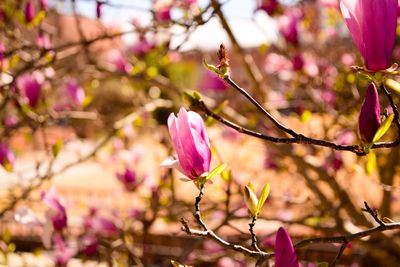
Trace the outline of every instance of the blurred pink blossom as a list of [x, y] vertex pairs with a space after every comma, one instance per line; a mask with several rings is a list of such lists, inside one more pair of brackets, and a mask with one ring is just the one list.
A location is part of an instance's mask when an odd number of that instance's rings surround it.
[[129, 48], [129, 52], [133, 53], [136, 56], [142, 57], [153, 49], [154, 49], [154, 45], [147, 40], [144, 36], [141, 36], [137, 42], [132, 46]]
[[58, 234], [55, 234], [53, 238], [55, 252], [54, 250], [54, 257], [55, 265], [60, 267], [63, 266], [67, 266], [68, 263], [71, 258], [76, 254], [76, 250], [66, 244], [61, 234], [57, 233]]
[[295, 54], [295, 55], [292, 60], [293, 68], [293, 69], [297, 71], [302, 70], [304, 65], [304, 61], [303, 56], [299, 53]]
[[292, 44], [297, 45], [299, 41], [299, 32], [300, 22], [302, 15], [301, 9], [293, 8], [291, 9], [287, 9], [285, 13], [279, 18], [279, 28], [280, 32], [286, 41], [287, 42]]
[[48, 34], [41, 32], [40, 31], [36, 39], [36, 45], [40, 48], [46, 49], [50, 49], [52, 46], [50, 39]]
[[155, 10], [155, 16], [158, 21], [163, 21], [161, 22], [170, 21], [171, 19], [171, 6], [165, 5], [166, 6], [161, 6], [161, 7]]
[[60, 231], [67, 227], [67, 215], [65, 205], [60, 197], [57, 193], [55, 189], [56, 188], [51, 188], [50, 190], [46, 192], [42, 192], [41, 196], [43, 201], [47, 207], [46, 216], [47, 220], [51, 222], [54, 230], [59, 231]]
[[97, 209], [95, 208], [91, 208], [90, 210], [90, 214], [84, 218], [84, 226], [88, 229], [94, 234], [102, 236], [112, 236], [117, 234], [118, 232], [118, 228], [115, 223], [111, 220], [100, 215]]
[[344, 53], [341, 58], [342, 65], [343, 64], [347, 66], [351, 66], [355, 64], [355, 58], [353, 54], [348, 53]]
[[207, 90], [219, 92], [224, 91], [229, 88], [228, 87], [224, 80], [214, 73], [210, 71], [204, 71], [199, 85], [199, 89], [203, 91], [209, 91]]
[[28, 103], [31, 107], [36, 107], [39, 101], [41, 92], [41, 85], [39, 81], [39, 77], [35, 74], [24, 74], [18, 78], [16, 83], [20, 93], [25, 97]]
[[128, 73], [131, 71], [132, 67], [132, 66], [125, 55], [121, 54], [123, 53], [117, 50], [114, 50], [110, 52], [109, 57], [109, 58], [111, 62], [114, 66], [115, 70], [122, 73]]
[[39, 5], [41, 10], [46, 11], [47, 11], [48, 7], [48, 0], [39, 0]]
[[275, 14], [280, 9], [280, 5], [278, 1], [276, 0], [258, 0], [257, 3], [257, 10], [262, 10], [266, 12], [270, 16]]
[[86, 234], [81, 238], [79, 243], [80, 243], [81, 248], [80, 248], [82, 252], [86, 257], [90, 257], [94, 256], [97, 252], [98, 246], [98, 240], [96, 236], [96, 235], [89, 233], [90, 234]]
[[137, 177], [136, 173], [132, 170], [128, 168], [126, 168], [124, 172], [120, 173], [117, 173], [116, 175], [118, 179], [124, 186], [126, 191], [130, 192], [135, 190], [138, 186], [140, 184]]
[[13, 128], [18, 124], [19, 120], [17, 116], [13, 115], [9, 115], [5, 118], [4, 125], [5, 127], [11, 129], [9, 128]]
[[15, 156], [14, 154], [8, 146], [8, 145], [4, 143], [0, 143], [0, 163], [7, 171], [11, 171], [13, 169], [15, 161]]
[[68, 98], [73, 106], [80, 106], [83, 104], [85, 97], [85, 92], [83, 88], [78, 84], [77, 80], [73, 79], [69, 79], [65, 84], [65, 91]]

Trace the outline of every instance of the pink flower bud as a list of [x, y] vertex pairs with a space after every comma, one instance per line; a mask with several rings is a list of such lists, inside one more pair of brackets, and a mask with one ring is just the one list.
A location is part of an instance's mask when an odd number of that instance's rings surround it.
[[380, 109], [379, 98], [376, 86], [373, 82], [368, 87], [366, 93], [365, 99], [363, 104], [361, 110], [359, 117], [359, 131], [360, 137], [362, 141], [367, 143], [372, 142], [374, 136], [381, 124], [380, 113]]
[[35, 16], [35, 8], [32, 2], [32, 0], [28, 0], [25, 6], [25, 21], [28, 23], [32, 22]]
[[80, 106], [83, 104], [85, 97], [85, 92], [83, 88], [79, 86], [78, 82], [74, 79], [70, 79], [72, 80], [67, 81], [65, 85], [65, 90], [68, 97], [73, 106]]
[[65, 207], [57, 193], [54, 188], [52, 188], [47, 192], [43, 192], [42, 194], [42, 198], [43, 202], [47, 205], [46, 218], [51, 221], [53, 226], [54, 230], [59, 231], [63, 230], [67, 225], [67, 216]]
[[0, 163], [7, 171], [11, 171], [14, 165], [15, 160], [15, 156], [13, 152], [9, 149], [8, 145], [4, 143], [0, 143]]
[[280, 227], [276, 235], [275, 246], [275, 267], [300, 267], [294, 247], [291, 239], [289, 235], [286, 230], [282, 227]]
[[124, 186], [127, 192], [128, 191], [134, 191], [137, 187], [139, 183], [135, 172], [128, 168], [126, 168], [126, 170], [122, 173], [117, 173], [116, 175], [118, 179]]
[[193, 180], [204, 174], [208, 173], [210, 169], [211, 154], [209, 140], [205, 128], [204, 123], [200, 115], [191, 111], [187, 112], [184, 108], [180, 108], [177, 118], [172, 112], [168, 119], [168, 124], [169, 132], [177, 154], [178, 160], [170, 165], [176, 168], [188, 177]]
[[30, 74], [26, 74], [18, 78], [17, 82], [17, 86], [19, 90], [19, 92], [23, 94], [26, 98], [28, 103], [31, 107], [36, 107], [39, 101], [41, 92], [41, 86], [38, 80], [34, 75]]
[[392, 62], [392, 55], [395, 43], [397, 23], [397, 12], [398, 4], [397, 0], [341, 0], [340, 6], [345, 22], [360, 53], [364, 60], [365, 65], [369, 70], [378, 71], [383, 70], [391, 66]]

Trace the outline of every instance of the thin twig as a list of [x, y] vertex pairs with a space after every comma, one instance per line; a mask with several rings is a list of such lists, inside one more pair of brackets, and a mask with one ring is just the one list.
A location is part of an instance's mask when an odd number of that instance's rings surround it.
[[228, 77], [224, 79], [227, 83], [237, 90], [242, 94], [252, 103], [273, 123], [277, 126], [277, 128], [285, 132], [293, 137], [299, 137], [299, 134], [297, 133], [293, 130], [284, 126], [265, 109], [260, 103], [256, 100], [243, 88], [238, 85], [229, 77]]
[[343, 254], [344, 251], [347, 246], [347, 243], [343, 243], [340, 248], [338, 252], [338, 253], [333, 261], [329, 266], [330, 267], [335, 267], [337, 263]]
[[[213, 118], [223, 124], [241, 133], [261, 139], [267, 141], [275, 143], [288, 144], [305, 144], [317, 146], [325, 147], [340, 151], [348, 151], [354, 153], [359, 156], [365, 156], [366, 154], [362, 146], [358, 145], [340, 145], [333, 142], [324, 140], [307, 137], [301, 134], [298, 134], [297, 137], [287, 138], [283, 138], [270, 136], [259, 132], [248, 129], [238, 125], [231, 121], [215, 113], [208, 108], [202, 100], [193, 100], [192, 107], [198, 110], [203, 112], [207, 115]], [[374, 144], [371, 149], [386, 148], [390, 148], [398, 146], [400, 143], [400, 139], [390, 142], [383, 142]]]
[[252, 240], [252, 244], [251, 245], [255, 250], [260, 252], [261, 251], [258, 246], [257, 243], [257, 238], [254, 232], [254, 229], [257, 218], [255, 215], [252, 219], [251, 223], [249, 225], [249, 231], [251, 235]]
[[379, 217], [378, 212], [375, 210], [369, 207], [368, 203], [364, 201], [364, 206], [366, 207], [361, 210], [368, 213], [369, 213], [378, 224], [384, 226], [385, 224]]
[[185, 219], [181, 219], [182, 226], [182, 230], [186, 232], [187, 234], [197, 236], [208, 238], [215, 241], [225, 248], [228, 248], [241, 253], [247, 256], [254, 258], [258, 260], [261, 258], [266, 259], [271, 258], [275, 253], [268, 253], [260, 250], [260, 251], [251, 250], [247, 248], [240, 245], [235, 244], [231, 244], [231, 243], [218, 236], [216, 233], [209, 229], [202, 219], [200, 209], [200, 203], [204, 194], [204, 185], [201, 185], [199, 194], [195, 200], [195, 209], [194, 216], [198, 224], [204, 229], [203, 231], [192, 229], [189, 227], [188, 223]]

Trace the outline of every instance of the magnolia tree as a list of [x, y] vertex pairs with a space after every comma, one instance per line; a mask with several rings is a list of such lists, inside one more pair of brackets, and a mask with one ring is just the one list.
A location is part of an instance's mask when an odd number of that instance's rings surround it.
[[[230, 1], [149, 1], [147, 9], [132, 1], [61, 1], [33, 0], [5, 0], [0, 3], [0, 159], [2, 180], [0, 214], [2, 263], [12, 265], [11, 256], [28, 250], [47, 258], [56, 266], [74, 265], [75, 261], [95, 261], [113, 266], [269, 266], [283, 267], [304, 266], [396, 266], [400, 259], [400, 241], [397, 235], [400, 225], [397, 221], [399, 188], [397, 178], [400, 138], [400, 120], [397, 105], [400, 85], [396, 80], [400, 47], [396, 46], [398, 4], [396, 0], [342, 0], [288, 1], [269, 0], [257, 1], [254, 15], [266, 18], [280, 33], [276, 41], [253, 49], [244, 49], [238, 41], [241, 33], [232, 26], [223, 6]], [[122, 186], [115, 201], [125, 202], [124, 209], [84, 201], [82, 213], [51, 185], [53, 177], [88, 161], [114, 166], [115, 178]], [[200, 51], [181, 51], [198, 27], [204, 27], [217, 20], [228, 37], [229, 46], [215, 47], [216, 57]], [[153, 19], [148, 24], [133, 16], [129, 31], [111, 29], [102, 23], [103, 14], [112, 9], [144, 12]], [[78, 15], [82, 2], [93, 8], [93, 20]], [[27, 240], [36, 240], [28, 247], [17, 234], [24, 227], [31, 229]], [[145, 155], [151, 153], [167, 156], [152, 167]], [[137, 144], [141, 136], [150, 136], [152, 146]], [[258, 169], [246, 178], [243, 170], [257, 165]], [[134, 43], [126, 45], [120, 39], [125, 35], [133, 37]], [[185, 181], [196, 191], [182, 189]], [[180, 42], [176, 43], [176, 28], [180, 29]], [[162, 236], [154, 230], [163, 224]], [[70, 7], [72, 15], [62, 15]], [[250, 156], [242, 160], [241, 151]]]

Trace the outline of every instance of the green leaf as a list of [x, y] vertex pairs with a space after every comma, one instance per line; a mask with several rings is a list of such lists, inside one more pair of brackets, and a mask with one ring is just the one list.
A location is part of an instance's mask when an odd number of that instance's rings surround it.
[[366, 167], [366, 171], [369, 176], [371, 176], [373, 172], [377, 169], [376, 154], [373, 152], [372, 152], [368, 154], [367, 159]]
[[317, 263], [317, 267], [328, 267], [329, 265], [329, 263], [327, 262], [319, 262], [321, 263]]
[[203, 61], [203, 65], [209, 70], [217, 74], [218, 75], [219, 75], [219, 71], [217, 67], [213, 65], [207, 63], [205, 59]]
[[261, 196], [259, 198], [257, 205], [257, 215], [259, 214], [269, 194], [270, 190], [270, 185], [267, 183], [264, 187], [262, 191]]
[[385, 85], [390, 89], [399, 94], [400, 94], [400, 83], [392, 79], [386, 79], [385, 81]]
[[57, 140], [55, 144], [52, 147], [52, 153], [54, 158], [56, 158], [61, 150], [63, 146], [63, 144], [62, 140]]
[[224, 163], [220, 165], [213, 169], [205, 178], [205, 182], [206, 182], [213, 178], [213, 177], [218, 175], [224, 171], [227, 166], [228, 165]]
[[378, 129], [372, 141], [372, 143], [374, 143], [380, 140], [389, 129], [392, 122], [394, 118], [394, 117], [393, 113], [386, 118]]

